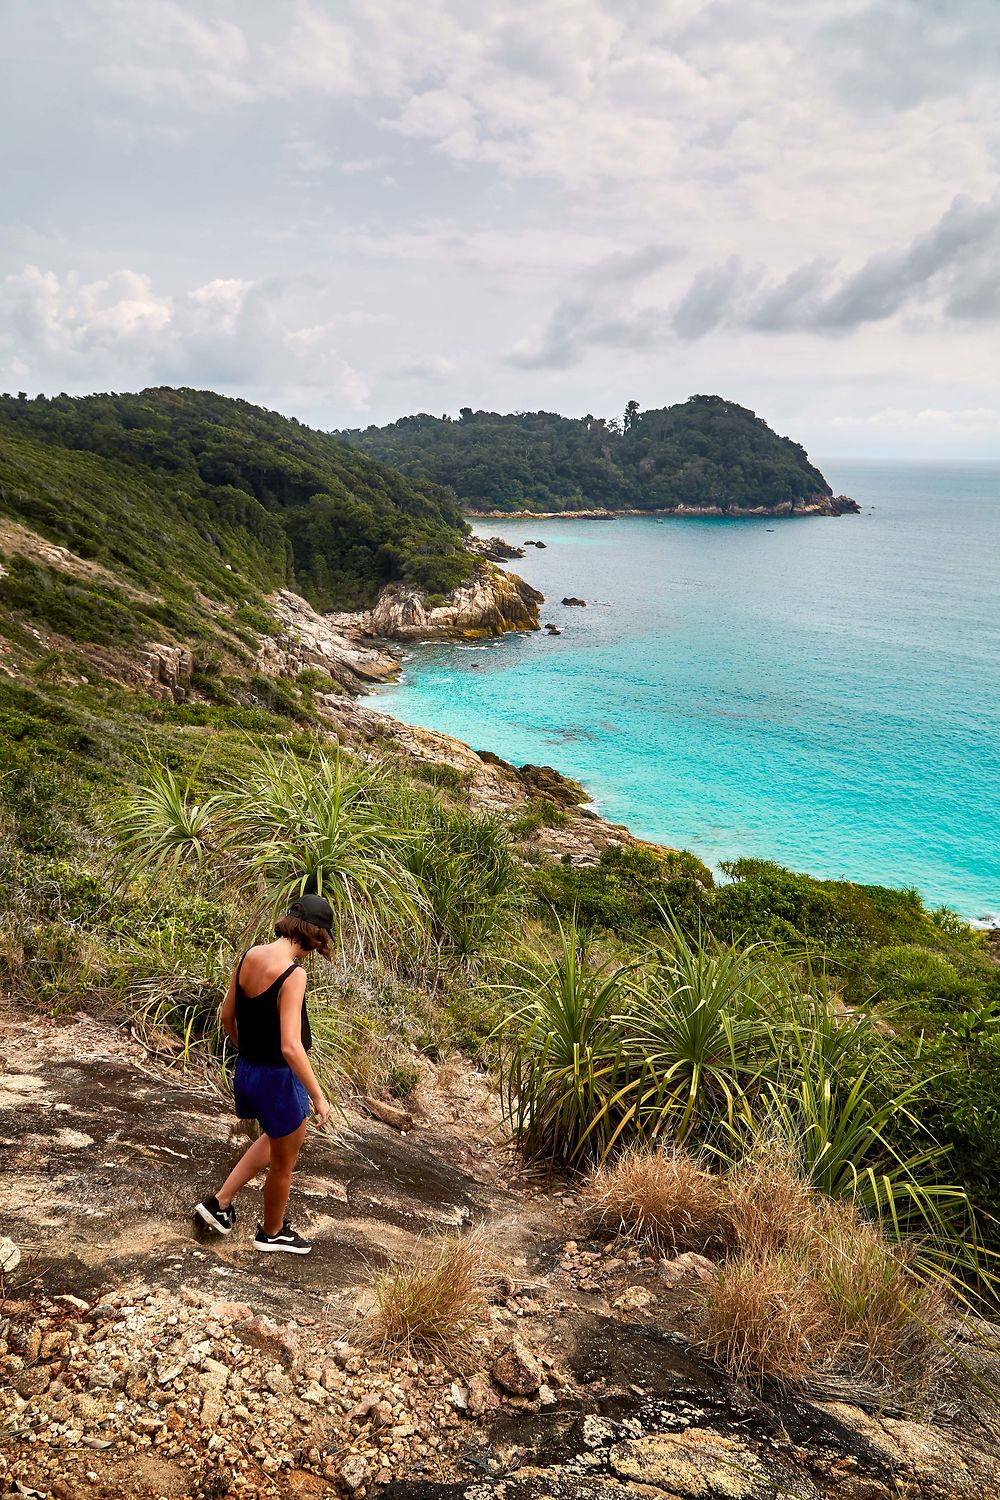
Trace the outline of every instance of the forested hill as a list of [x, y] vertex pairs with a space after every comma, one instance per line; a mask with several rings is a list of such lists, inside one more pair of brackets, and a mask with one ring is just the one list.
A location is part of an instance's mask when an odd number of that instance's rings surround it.
[[622, 419], [568, 418], [549, 412], [522, 412], [506, 415], [463, 408], [459, 420], [421, 414], [402, 418], [388, 426], [344, 431], [335, 435], [409, 475], [450, 486], [468, 509], [558, 511], [592, 508], [657, 510], [680, 507], [767, 508], [830, 500], [831, 488], [800, 445], [777, 435], [756, 413], [717, 396], [698, 395], [672, 406], [642, 411], [631, 401]]
[[[465, 523], [453, 495], [436, 485], [399, 474], [330, 436], [243, 401], [189, 389], [155, 388], [135, 394], [39, 398], [0, 396], [0, 516], [17, 521], [134, 585], [174, 597], [197, 588], [214, 599], [248, 598], [286, 583], [322, 608], [350, 608], [372, 603], [384, 583], [403, 580], [435, 593], [446, 593], [470, 573], [472, 563], [464, 548]], [[16, 587], [9, 577], [0, 587]]]

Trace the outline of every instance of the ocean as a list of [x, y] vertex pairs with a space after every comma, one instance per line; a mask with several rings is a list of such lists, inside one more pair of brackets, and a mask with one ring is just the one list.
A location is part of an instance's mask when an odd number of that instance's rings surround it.
[[[658, 842], [691, 849], [713, 867], [741, 855], [765, 858], [820, 876], [918, 888], [929, 905], [947, 904], [971, 919], [997, 916], [1000, 902], [1000, 464], [833, 462], [821, 465], [835, 491], [854, 495], [864, 513], [839, 518], [527, 520], [476, 522], [479, 534], [546, 542], [509, 565], [547, 596], [541, 615], [563, 633], [523, 633], [493, 642], [419, 645], [408, 653], [401, 682], [379, 691], [379, 706], [408, 722], [434, 727], [517, 763], [546, 763], [583, 782], [600, 814]], [[586, 609], [561, 605], [569, 594], [586, 599]]]

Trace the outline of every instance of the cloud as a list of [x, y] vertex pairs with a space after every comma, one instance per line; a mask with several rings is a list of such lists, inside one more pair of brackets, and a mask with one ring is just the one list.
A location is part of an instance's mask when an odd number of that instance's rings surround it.
[[746, 276], [738, 257], [733, 256], [723, 265], [698, 271], [687, 291], [673, 311], [672, 328], [682, 339], [697, 339], [716, 328], [726, 317], [735, 304]]
[[0, 381], [6, 368], [20, 381], [52, 386], [51, 371], [59, 371], [58, 386], [87, 390], [98, 388], [106, 378], [116, 388], [156, 383], [215, 385], [236, 393], [253, 395], [285, 389], [330, 393], [358, 411], [366, 407], [370, 393], [366, 378], [336, 351], [337, 320], [302, 322], [303, 314], [315, 311], [315, 287], [290, 281], [218, 278], [171, 297], [155, 290], [149, 277], [124, 269], [103, 280], [86, 282], [74, 273], [64, 278], [30, 265], [0, 282]]
[[873, 429], [891, 432], [925, 434], [929, 431], [947, 435], [969, 436], [995, 433], [1000, 422], [1000, 408], [990, 407], [956, 408], [922, 408], [884, 407], [872, 412], [834, 416], [831, 420], [832, 427], [856, 430]]
[[428, 381], [442, 409], [469, 404], [617, 410], [622, 396], [646, 390], [652, 403], [723, 384], [751, 407], [773, 401], [787, 431], [864, 386], [876, 412], [901, 402], [917, 411], [993, 409], [1000, 398], [1000, 282], [995, 193], [1000, 144], [993, 79], [1000, 36], [997, 0], [655, 0], [496, 0], [491, 6], [420, 0], [36, 0], [12, 8], [0, 42], [8, 66], [7, 137], [28, 143], [9, 158], [0, 216], [6, 248], [0, 356], [8, 380], [57, 390], [170, 379], [217, 383], [338, 425], [337, 402], [370, 400], [379, 419], [423, 403]]
[[877, 252], [822, 303], [813, 314], [814, 326], [836, 329], [852, 328], [866, 322], [884, 320], [897, 312], [915, 296], [925, 293], [943, 272], [952, 277], [985, 254], [994, 254], [1000, 246], [1000, 197], [978, 204], [959, 196], [930, 231], [918, 235], [902, 250]]
[[505, 356], [508, 363], [523, 369], [565, 369], [580, 361], [589, 346], [615, 347], [644, 346], [656, 333], [645, 313], [631, 311], [621, 305], [632, 289], [674, 261], [680, 252], [670, 245], [651, 244], [631, 252], [615, 252], [577, 273], [573, 290], [556, 303], [538, 340], [520, 340]]

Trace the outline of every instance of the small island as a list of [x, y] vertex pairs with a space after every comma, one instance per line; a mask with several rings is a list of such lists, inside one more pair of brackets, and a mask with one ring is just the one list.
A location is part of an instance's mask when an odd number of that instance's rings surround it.
[[606, 419], [589, 415], [577, 419], [543, 411], [505, 414], [462, 408], [459, 419], [421, 414], [401, 418], [386, 426], [340, 431], [334, 436], [408, 475], [451, 488], [468, 516], [549, 516], [606, 517], [622, 514], [693, 516], [788, 516], [857, 514], [861, 508], [848, 496], [837, 496], [800, 444], [777, 434], [753, 411], [716, 395], [695, 395], [685, 402], [645, 411], [630, 400], [621, 418]]

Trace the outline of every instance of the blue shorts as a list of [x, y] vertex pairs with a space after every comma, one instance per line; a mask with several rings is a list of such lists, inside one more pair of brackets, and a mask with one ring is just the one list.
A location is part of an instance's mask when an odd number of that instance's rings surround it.
[[277, 1138], [293, 1133], [309, 1115], [310, 1103], [306, 1088], [289, 1067], [251, 1063], [239, 1056], [236, 1065], [234, 1080], [234, 1110], [240, 1119], [256, 1119], [267, 1136]]

